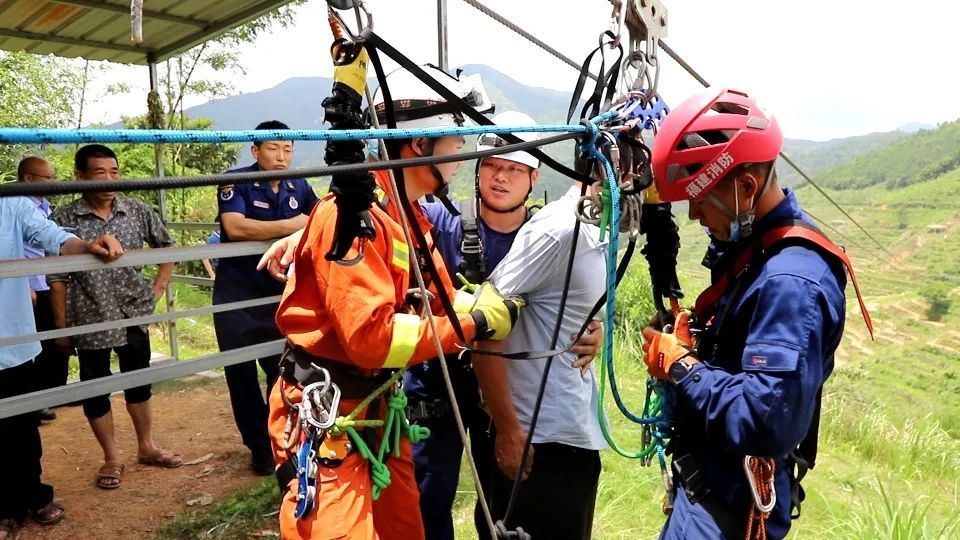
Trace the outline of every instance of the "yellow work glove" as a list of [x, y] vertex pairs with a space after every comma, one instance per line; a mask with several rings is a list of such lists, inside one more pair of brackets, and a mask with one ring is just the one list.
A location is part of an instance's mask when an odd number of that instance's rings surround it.
[[524, 299], [514, 296], [504, 298], [492, 283], [484, 282], [473, 296], [475, 300], [470, 313], [477, 325], [476, 339], [485, 339], [502, 340], [508, 336], [519, 315], [520, 308], [526, 305]]
[[462, 274], [458, 273], [456, 276], [463, 286], [456, 292], [453, 301], [453, 307], [455, 312], [461, 314], [469, 314], [473, 309], [476, 302], [476, 293], [480, 286], [469, 282]]
[[[643, 331], [643, 341], [642, 348], [645, 354], [645, 359], [650, 375], [666, 381], [672, 382], [669, 372], [672, 365], [681, 358], [694, 356], [688, 345], [682, 342], [678, 335], [663, 333], [647, 326]], [[689, 338], [688, 328], [685, 335]], [[682, 315], [678, 320], [679, 324]]]

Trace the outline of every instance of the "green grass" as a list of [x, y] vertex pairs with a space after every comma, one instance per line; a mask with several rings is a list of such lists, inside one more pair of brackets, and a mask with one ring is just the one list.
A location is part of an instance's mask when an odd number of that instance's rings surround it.
[[279, 501], [279, 489], [275, 480], [271, 478], [265, 480], [259, 485], [249, 490], [237, 493], [227, 501], [218, 504], [209, 509], [201, 508], [180, 515], [171, 522], [154, 532], [155, 539], [235, 538], [248, 538], [249, 532], [260, 529], [277, 529], [276, 522], [277, 501]]

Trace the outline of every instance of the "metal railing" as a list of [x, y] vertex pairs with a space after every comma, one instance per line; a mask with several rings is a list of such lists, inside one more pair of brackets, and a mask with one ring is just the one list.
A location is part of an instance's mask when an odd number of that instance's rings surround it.
[[[0, 419], [40, 409], [78, 401], [103, 394], [189, 375], [280, 353], [282, 349], [283, 339], [261, 344], [207, 355], [195, 359], [179, 361], [172, 364], [152, 367], [89, 381], [71, 383], [63, 386], [0, 400]], [[130, 267], [213, 258], [219, 259], [262, 254], [270, 244], [267, 240], [209, 245], [138, 250], [131, 250], [115, 261], [106, 263], [92, 255], [77, 255], [0, 261], [0, 279], [36, 275], [76, 272], [101, 269]], [[0, 347], [125, 327], [172, 321], [184, 318], [277, 303], [279, 295], [260, 298], [142, 316], [0, 338]], [[207, 278], [178, 275], [174, 280], [208, 287], [214, 281]], [[30, 314], [2, 314], [6, 316], [34, 316]]]

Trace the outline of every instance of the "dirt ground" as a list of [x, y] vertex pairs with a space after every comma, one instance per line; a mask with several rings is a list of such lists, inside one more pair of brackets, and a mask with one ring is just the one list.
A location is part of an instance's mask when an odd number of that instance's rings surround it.
[[63, 499], [67, 514], [59, 524], [44, 527], [31, 522], [20, 532], [19, 539], [148, 538], [156, 528], [168, 522], [177, 515], [200, 507], [199, 502], [190, 507], [186, 503], [203, 497], [205, 502], [216, 504], [238, 490], [258, 484], [263, 478], [254, 476], [250, 469], [248, 452], [241, 442], [232, 417], [227, 389], [222, 379], [213, 379], [184, 388], [182, 384], [153, 392], [155, 437], [162, 447], [180, 453], [187, 462], [213, 454], [201, 463], [168, 470], [140, 465], [136, 461], [136, 444], [131, 421], [126, 412], [122, 396], [113, 396], [112, 401], [117, 440], [123, 450], [126, 468], [120, 488], [107, 491], [94, 486], [95, 474], [102, 462], [102, 454], [79, 407], [63, 407], [56, 409], [58, 419], [42, 427], [44, 482], [54, 485], [56, 496]]

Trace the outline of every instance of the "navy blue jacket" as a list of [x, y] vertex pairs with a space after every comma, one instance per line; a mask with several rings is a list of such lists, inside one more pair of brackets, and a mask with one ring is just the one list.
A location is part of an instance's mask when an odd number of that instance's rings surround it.
[[[751, 500], [742, 465], [744, 455], [776, 457], [777, 466], [775, 480], [777, 503], [767, 523], [770, 538], [782, 538], [789, 528], [789, 479], [783, 458], [802, 440], [811, 423], [819, 390], [834, 369], [834, 354], [842, 335], [845, 316], [845, 276], [843, 267], [811, 248], [793, 245], [773, 254], [760, 268], [749, 272], [726, 315], [703, 336], [699, 352], [702, 363], [678, 384], [680, 397], [675, 422], [678, 449], [694, 454], [709, 488], [725, 506], [745, 517]], [[777, 223], [794, 218], [809, 221], [791, 190], [785, 190], [786, 199], [754, 226], [754, 239]], [[727, 269], [737, 249], [728, 247], [713, 265], [714, 279]], [[730, 302], [730, 290], [721, 300], [719, 312]]]
[[[309, 214], [318, 200], [312, 188], [304, 178], [280, 181], [278, 193], [274, 193], [268, 182], [222, 186], [218, 193], [219, 214], [233, 212], [242, 213], [245, 217], [261, 221], [273, 221], [292, 218], [300, 214]], [[213, 298], [215, 304], [281, 294], [285, 285], [273, 279], [267, 273], [255, 270], [260, 257], [256, 255], [223, 258], [219, 260]], [[259, 166], [255, 163], [249, 166], [227, 171], [227, 173], [258, 172]], [[233, 241], [221, 223], [220, 243], [226, 243]]]

